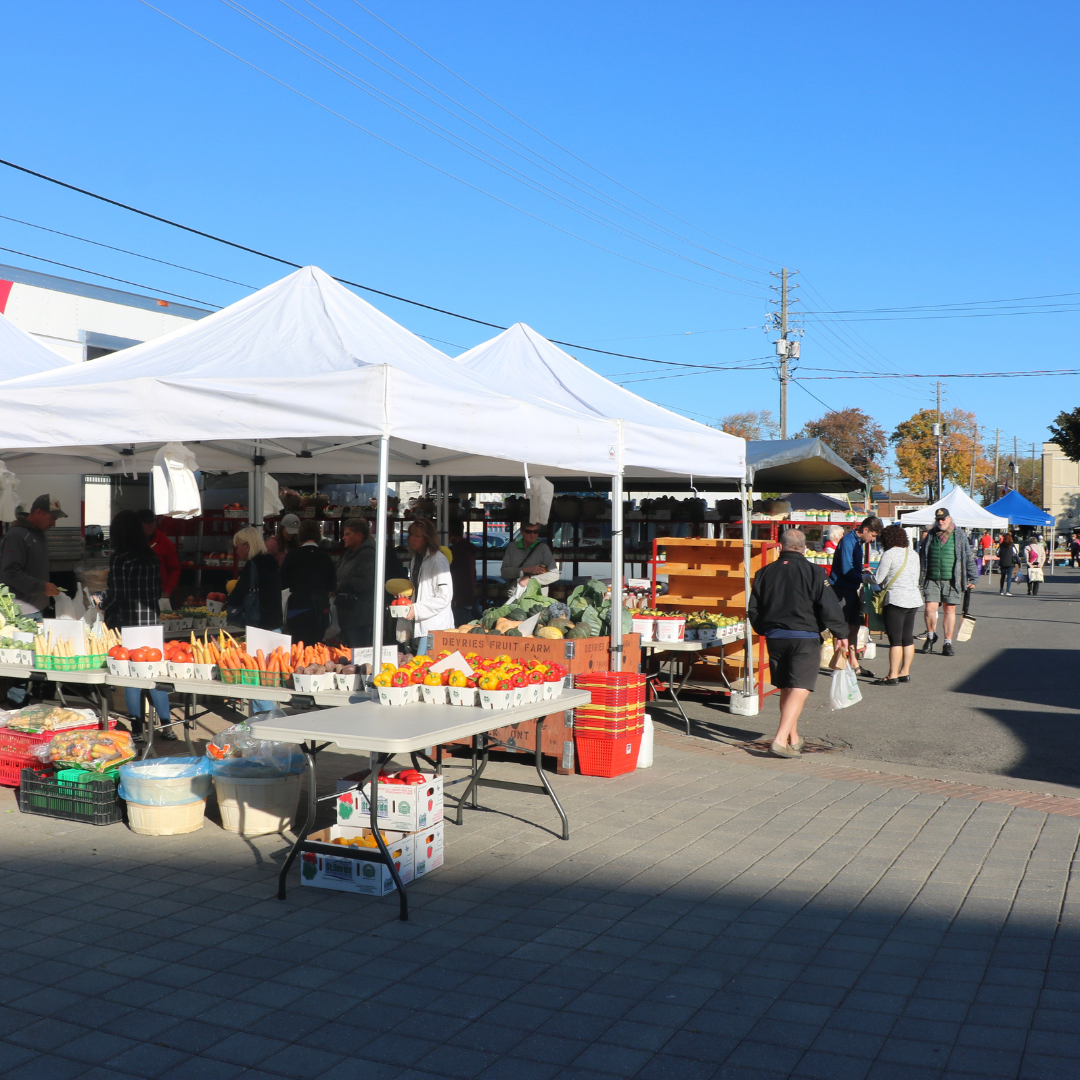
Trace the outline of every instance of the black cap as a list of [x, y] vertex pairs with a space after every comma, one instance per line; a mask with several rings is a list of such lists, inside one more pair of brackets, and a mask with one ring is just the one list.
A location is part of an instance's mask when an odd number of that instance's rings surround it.
[[935, 510], [935, 520], [941, 520], [950, 516], [949, 512], [945, 507], [940, 507]]
[[143, 524], [156, 524], [157, 520], [157, 516], [152, 509], [144, 508], [137, 511], [139, 521]]

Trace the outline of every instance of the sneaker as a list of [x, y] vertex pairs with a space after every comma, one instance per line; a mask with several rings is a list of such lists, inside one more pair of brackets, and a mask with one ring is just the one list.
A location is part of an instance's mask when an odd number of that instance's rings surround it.
[[947, 642], [943, 645], [942, 652], [942, 656], [953, 656], [955, 651], [951, 642]]
[[920, 651], [925, 654], [931, 652], [934, 644], [937, 640], [937, 633], [927, 635]]

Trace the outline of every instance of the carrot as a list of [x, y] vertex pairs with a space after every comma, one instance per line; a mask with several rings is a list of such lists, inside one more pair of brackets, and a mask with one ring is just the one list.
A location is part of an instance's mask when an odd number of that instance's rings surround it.
[[256, 657], [257, 661], [257, 670], [267, 670], [267, 663], [264, 650], [258, 648]]

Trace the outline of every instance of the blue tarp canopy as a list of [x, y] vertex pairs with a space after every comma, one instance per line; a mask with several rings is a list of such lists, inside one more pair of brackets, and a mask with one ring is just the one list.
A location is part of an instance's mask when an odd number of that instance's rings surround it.
[[1055, 522], [1055, 518], [1037, 507], [1016, 490], [1011, 490], [1002, 498], [985, 508], [988, 512], [1007, 519], [1010, 524], [1030, 526], [1052, 526]]

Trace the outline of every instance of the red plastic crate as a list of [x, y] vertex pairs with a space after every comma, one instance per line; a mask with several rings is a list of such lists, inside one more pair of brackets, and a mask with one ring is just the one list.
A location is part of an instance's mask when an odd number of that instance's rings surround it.
[[637, 704], [644, 701], [645, 678], [643, 674], [627, 672], [593, 672], [575, 677], [575, 688], [590, 691], [593, 705], [615, 707]]
[[13, 787], [20, 786], [22, 769], [33, 769], [52, 772], [52, 764], [44, 764], [37, 758], [31, 755], [16, 754], [0, 751], [0, 786]]
[[618, 739], [580, 735], [575, 730], [575, 742], [578, 764], [582, 775], [610, 778], [636, 770], [641, 740], [641, 732]]
[[[34, 734], [8, 730], [7, 728], [0, 728], [0, 755], [27, 755], [33, 746], [49, 742], [59, 732], [49, 731]], [[64, 732], [76, 730], [96, 730], [100, 725], [96, 722], [89, 722], [74, 728], [64, 728]], [[118, 722], [114, 719], [110, 719], [109, 724], [110, 730], [115, 730]], [[19, 782], [17, 778], [14, 783], [17, 787]]]

